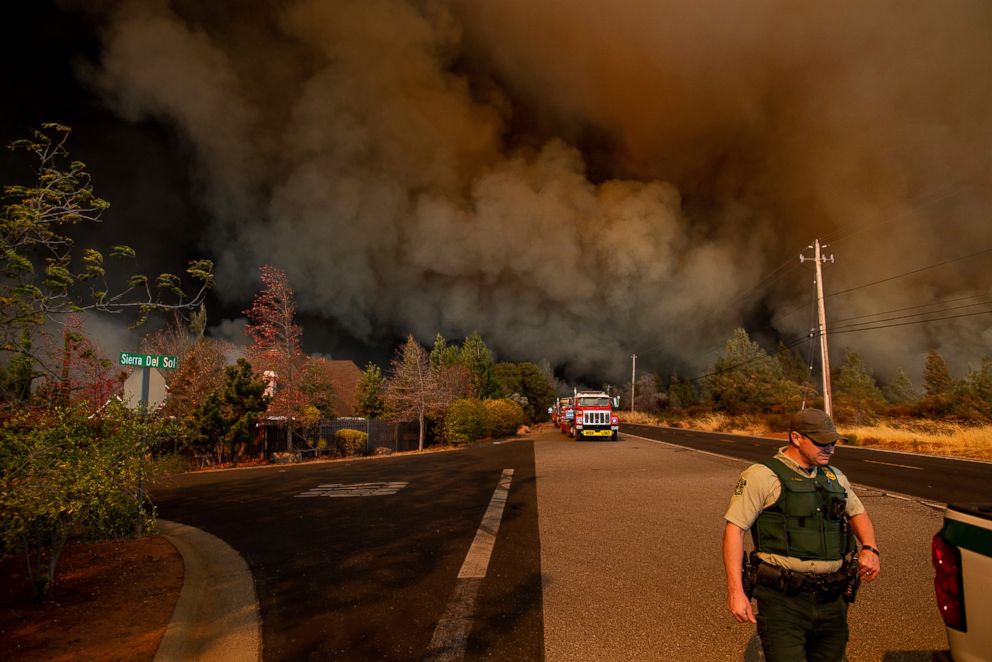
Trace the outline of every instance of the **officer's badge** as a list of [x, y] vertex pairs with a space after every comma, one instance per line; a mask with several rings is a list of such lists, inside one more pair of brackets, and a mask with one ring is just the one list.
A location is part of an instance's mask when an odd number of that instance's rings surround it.
[[734, 494], [736, 496], [741, 496], [746, 485], [746, 479], [741, 478], [738, 483], [735, 489]]
[[837, 476], [829, 469], [825, 469], [824, 472], [825, 476], [831, 481], [835, 481], [837, 480]]

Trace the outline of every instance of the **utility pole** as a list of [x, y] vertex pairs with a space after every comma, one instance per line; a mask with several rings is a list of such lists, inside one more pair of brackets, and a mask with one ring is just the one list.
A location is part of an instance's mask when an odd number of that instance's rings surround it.
[[827, 261], [834, 263], [834, 258], [832, 254], [828, 257], [821, 253], [821, 249], [827, 246], [821, 246], [819, 239], [815, 239], [814, 244], [807, 247], [814, 249], [814, 257], [810, 258], [800, 254], [801, 263], [810, 260], [815, 261], [816, 275], [815, 281], [817, 293], [818, 315], [818, 330], [820, 341], [822, 375], [824, 406], [824, 410], [832, 419], [832, 401], [828, 347], [821, 265]]
[[636, 368], [636, 354], [632, 354], [632, 369], [631, 392], [631, 413], [634, 413], [635, 384]]

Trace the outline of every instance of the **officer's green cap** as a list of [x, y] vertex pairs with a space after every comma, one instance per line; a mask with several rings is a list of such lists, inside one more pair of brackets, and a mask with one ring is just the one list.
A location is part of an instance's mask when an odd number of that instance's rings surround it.
[[831, 418], [824, 411], [813, 408], [806, 408], [793, 415], [790, 421], [790, 432], [797, 432], [821, 444], [827, 444], [838, 441], [848, 442], [847, 438], [838, 433]]

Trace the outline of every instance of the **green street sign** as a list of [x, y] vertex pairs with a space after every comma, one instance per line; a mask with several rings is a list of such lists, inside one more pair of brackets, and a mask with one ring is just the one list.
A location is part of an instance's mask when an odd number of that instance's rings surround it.
[[178, 366], [178, 359], [174, 356], [152, 355], [148, 354], [138, 353], [120, 352], [120, 364], [124, 366], [145, 368], [176, 369]]

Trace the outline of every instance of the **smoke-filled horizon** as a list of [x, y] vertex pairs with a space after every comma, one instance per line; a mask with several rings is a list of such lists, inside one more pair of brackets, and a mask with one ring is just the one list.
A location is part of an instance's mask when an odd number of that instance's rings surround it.
[[[288, 273], [303, 313], [323, 317], [370, 344], [410, 332], [427, 344], [437, 332], [458, 339], [478, 330], [500, 356], [548, 360], [572, 374], [622, 379], [635, 352], [644, 369], [702, 371], [737, 325], [764, 340], [801, 337], [809, 331], [813, 271], [797, 257], [814, 238], [825, 237], [837, 261], [825, 267], [826, 290], [836, 292], [992, 247], [988, 224], [992, 154], [992, 8], [980, 0], [917, 6], [903, 3], [677, 2], [650, 0], [502, 3], [377, 0], [301, 0], [274, 3], [134, 1], [102, 3], [99, 58], [80, 73], [122, 118], [170, 123], [191, 144], [210, 217], [204, 245], [218, 260], [218, 294], [235, 303], [251, 299], [258, 265], [269, 263]], [[928, 350], [938, 349], [953, 362], [974, 361], [992, 349], [989, 316], [979, 316], [835, 336], [831, 350], [859, 349], [879, 372], [918, 371]], [[839, 320], [975, 294], [991, 294], [987, 255], [832, 297], [827, 315]]]

